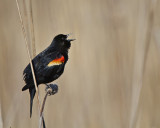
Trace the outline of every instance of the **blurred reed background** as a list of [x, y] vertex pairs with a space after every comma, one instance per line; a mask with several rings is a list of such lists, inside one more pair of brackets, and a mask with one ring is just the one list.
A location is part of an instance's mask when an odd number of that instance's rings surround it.
[[[53, 82], [59, 84], [59, 91], [55, 96], [48, 97], [44, 112], [47, 128], [160, 128], [160, 47], [160, 0], [150, 0], [56, 0], [32, 0], [32, 7], [33, 22], [35, 37], [35, 44], [30, 42], [34, 40], [32, 35], [33, 29], [31, 21], [30, 12], [31, 6], [29, 1], [25, 0], [19, 0], [21, 10], [26, 30], [30, 48], [31, 55], [37, 54], [47, 47], [51, 42], [54, 36], [60, 33], [68, 34], [73, 33], [72, 37], [77, 39], [73, 43], [69, 55], [69, 60], [66, 66], [64, 74], [57, 80]], [[20, 91], [24, 85], [22, 71], [29, 62], [17, 10], [15, 0], [0, 0], [0, 84], [0, 127], [9, 128], [34, 128], [38, 127], [38, 121], [37, 98], [34, 99], [33, 114], [32, 118], [29, 117], [29, 95], [28, 91], [24, 92]], [[40, 93], [41, 101], [44, 96], [44, 91], [45, 87], [41, 84], [40, 89]]]

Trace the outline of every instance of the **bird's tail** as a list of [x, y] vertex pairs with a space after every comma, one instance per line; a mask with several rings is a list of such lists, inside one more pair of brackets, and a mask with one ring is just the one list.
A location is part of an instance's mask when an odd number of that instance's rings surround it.
[[30, 118], [32, 116], [32, 112], [33, 100], [36, 92], [35, 88], [29, 88], [30, 98]]
[[36, 91], [34, 85], [30, 86], [32, 85], [26, 84], [22, 89], [22, 91], [24, 91], [28, 89], [29, 89], [30, 97], [30, 118], [32, 115], [32, 111], [33, 101]]

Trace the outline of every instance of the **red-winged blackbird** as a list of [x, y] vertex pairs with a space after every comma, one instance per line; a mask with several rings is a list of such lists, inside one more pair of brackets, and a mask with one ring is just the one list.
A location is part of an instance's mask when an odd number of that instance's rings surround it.
[[[71, 45], [71, 43], [69, 43], [75, 39], [67, 39], [69, 35], [58, 34], [53, 40], [49, 47], [47, 48], [36, 56], [32, 61], [36, 79], [37, 85], [49, 83], [55, 80], [61, 76], [64, 70], [65, 65], [68, 60], [68, 51]], [[33, 79], [30, 64], [28, 64], [23, 73], [24, 77], [24, 80], [26, 84], [22, 89], [22, 91], [29, 89], [30, 97], [30, 118], [32, 114], [32, 109], [33, 99], [35, 95], [35, 91], [36, 92]]]

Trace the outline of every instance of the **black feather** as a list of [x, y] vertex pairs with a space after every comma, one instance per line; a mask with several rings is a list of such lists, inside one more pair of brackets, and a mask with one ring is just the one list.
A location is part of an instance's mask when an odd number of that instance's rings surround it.
[[22, 88], [22, 91], [24, 91], [28, 89], [30, 88], [28, 87], [30, 86], [26, 85]]
[[33, 100], [36, 92], [35, 88], [29, 88], [30, 98], [30, 118], [32, 116], [32, 112]]
[[[65, 65], [68, 60], [68, 51], [71, 45], [69, 42], [73, 40], [67, 40], [68, 35], [59, 34], [61, 35], [57, 35], [53, 40], [50, 46], [36, 56], [32, 61], [36, 79], [37, 85], [49, 83], [55, 80], [61, 76], [64, 70]], [[24, 77], [24, 80], [26, 84], [22, 89], [22, 91], [29, 89], [30, 97], [30, 117], [32, 114], [32, 109], [33, 101], [35, 94], [36, 91], [35, 88], [32, 73], [30, 64], [28, 64], [23, 73]], [[54, 66], [48, 66], [48, 65], [51, 61], [63, 57], [64, 59], [64, 61], [62, 63], [53, 65]]]

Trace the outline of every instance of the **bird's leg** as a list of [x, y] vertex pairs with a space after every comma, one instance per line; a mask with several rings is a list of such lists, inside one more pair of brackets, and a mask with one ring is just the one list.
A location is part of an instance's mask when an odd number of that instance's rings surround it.
[[46, 89], [45, 90], [46, 92], [49, 96], [52, 95], [56, 94], [58, 91], [58, 86], [55, 84], [46, 84]]

